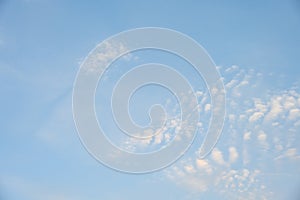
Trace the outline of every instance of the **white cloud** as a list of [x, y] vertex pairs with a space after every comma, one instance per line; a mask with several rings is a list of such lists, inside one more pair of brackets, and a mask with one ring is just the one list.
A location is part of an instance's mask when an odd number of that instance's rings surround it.
[[230, 89], [231, 88], [238, 83], [238, 80], [232, 79], [234, 80], [232, 80], [224, 86], [226, 86], [226, 88]]
[[222, 152], [220, 151], [216, 148], [215, 147], [211, 153], [211, 156], [212, 160], [216, 162], [217, 164], [224, 165], [225, 163], [225, 161], [224, 161]]
[[251, 132], [249, 131], [245, 133], [244, 134], [243, 139], [246, 141], [251, 139]]
[[207, 112], [211, 110], [211, 104], [206, 104], [204, 109], [206, 113]]
[[300, 109], [296, 108], [295, 109], [291, 109], [289, 112], [288, 120], [289, 118], [289, 120], [293, 120], [300, 119]]
[[265, 132], [264, 131], [260, 131], [257, 137], [260, 142], [265, 142], [267, 138], [267, 136]]
[[236, 118], [234, 114], [229, 114], [228, 116], [229, 122], [233, 123], [234, 122]]
[[241, 86], [245, 86], [249, 84], [250, 83], [246, 80], [242, 81], [239, 85], [241, 88]]
[[[227, 70], [225, 71], [234, 77], [227, 81], [227, 102], [228, 108], [225, 126], [223, 134], [215, 149], [211, 152], [210, 156], [204, 159], [200, 159], [193, 157], [189, 157], [191, 162], [180, 167], [185, 172], [178, 181], [189, 189], [198, 187], [198, 193], [209, 190], [217, 193], [229, 199], [252, 200], [275, 199], [269, 187], [268, 182], [265, 182], [263, 174], [271, 172], [278, 174], [282, 172], [291, 174], [295, 171], [287, 171], [287, 168], [299, 168], [300, 160], [299, 152], [297, 142], [299, 143], [299, 138], [296, 134], [299, 130], [300, 126], [295, 125], [300, 121], [299, 111], [300, 109], [300, 93], [288, 90], [280, 92], [272, 93], [272, 91], [260, 92], [259, 82], [255, 72], [249, 72], [240, 70], [236, 67]], [[247, 83], [254, 83], [255, 80], [256, 86]], [[186, 171], [192, 171], [193, 176]], [[243, 86], [248, 88], [239, 88], [239, 86]], [[263, 74], [259, 77], [263, 80]], [[195, 165], [191, 169], [191, 163]], [[279, 191], [273, 191], [275, 195]], [[184, 181], [181, 179], [190, 179]]]
[[292, 158], [297, 155], [297, 149], [295, 148], [291, 148], [286, 151], [286, 156], [290, 157], [291, 158]]
[[228, 72], [226, 73], [237, 71], [239, 68], [240, 67], [236, 65], [232, 65], [232, 66], [226, 69], [225, 72]]
[[[205, 173], [204, 169], [211, 168], [207, 160], [197, 160], [198, 166], [198, 171], [189, 163], [183, 162], [180, 167], [173, 167], [167, 171], [167, 177], [178, 185], [187, 189], [188, 190], [198, 194], [206, 191], [210, 191], [219, 194], [227, 199], [232, 199], [241, 200], [245, 199], [250, 200], [265, 199], [271, 196], [266, 189], [265, 185], [260, 182], [258, 178], [261, 174], [260, 170], [252, 170], [245, 168], [238, 170], [229, 169], [218, 165], [219, 167], [215, 166], [211, 169], [211, 173]], [[195, 199], [202, 199], [199, 197], [195, 197]]]
[[254, 99], [254, 103], [255, 105], [254, 106], [256, 111], [263, 113], [265, 113], [267, 110], [267, 106], [260, 100], [262, 99], [256, 98]]
[[297, 160], [300, 161], [300, 155], [298, 154], [298, 150], [295, 148], [288, 148], [290, 149], [286, 149], [284, 152], [274, 159], [274, 160], [278, 160], [286, 158], [293, 160]]
[[283, 107], [284, 105], [284, 108], [288, 110], [296, 106], [296, 99], [292, 96], [287, 96], [284, 100]]
[[244, 148], [242, 152], [242, 155], [243, 165], [246, 166], [250, 163], [251, 160], [250, 155], [247, 149], [248, 148]]
[[[100, 69], [103, 70], [102, 68], [105, 68], [107, 64], [108, 64], [116, 57], [121, 54], [126, 52], [128, 50], [127, 49], [124, 44], [120, 43], [114, 43], [104, 42], [99, 45], [94, 49], [93, 54], [90, 54], [87, 60], [86, 59], [83, 68], [88, 72], [92, 72], [92, 73], [99, 69], [99, 67], [103, 67]], [[122, 56], [126, 59], [127, 59], [131, 56], [126, 55], [128, 56]]]
[[197, 97], [202, 97], [204, 94], [204, 92], [202, 91], [196, 91], [195, 94]]
[[201, 159], [196, 159], [196, 165], [198, 170], [199, 168], [199, 171], [203, 171], [208, 174], [211, 174], [213, 170], [211, 166], [209, 164], [207, 160]]
[[154, 138], [154, 144], [161, 144], [163, 142], [164, 138], [164, 133], [161, 133], [157, 134]]
[[252, 114], [249, 119], [249, 122], [254, 122], [258, 120], [264, 116], [264, 113], [260, 112], [256, 112]]
[[231, 163], [235, 163], [239, 156], [239, 154], [237, 150], [234, 146], [230, 146], [232, 147], [229, 147], [229, 162]]
[[196, 162], [197, 166], [201, 169], [204, 168], [208, 168], [208, 166], [209, 166], [207, 161], [203, 159], [197, 159]]
[[196, 173], [196, 171], [192, 165], [187, 165], [185, 166], [184, 167], [185, 171], [188, 173], [193, 174], [191, 173]]
[[278, 116], [284, 111], [282, 106], [281, 103], [282, 97], [278, 96], [273, 99], [271, 99], [271, 107], [269, 112], [266, 116], [265, 118], [267, 121], [271, 121], [277, 119]]

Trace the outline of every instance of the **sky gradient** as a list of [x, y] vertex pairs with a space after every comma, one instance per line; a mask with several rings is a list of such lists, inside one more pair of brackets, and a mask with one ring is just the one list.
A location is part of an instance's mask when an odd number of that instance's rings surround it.
[[[0, 167], [0, 199], [49, 200], [66, 200], [105, 199], [110, 200], [149, 199], [225, 199], [279, 199], [298, 199], [300, 195], [300, 84], [299, 80], [300, 24], [300, 4], [297, 0], [279, 1], [254, 1], [242, 3], [238, 1], [185, 1], [180, 2], [168, 1], [112, 1], [108, 3], [101, 1], [77, 2], [66, 0], [0, 0], [0, 86], [2, 95], [0, 101], [0, 153], [2, 160]], [[80, 65], [89, 52], [99, 43], [112, 35], [128, 29], [150, 26], [169, 28], [179, 31], [190, 36], [205, 48], [216, 64], [223, 79], [226, 90], [226, 116], [223, 133], [215, 149], [204, 159], [199, 158], [199, 149], [209, 122], [211, 108], [209, 95], [202, 79], [186, 67], [182, 72], [192, 84], [197, 93], [200, 114], [199, 133], [196, 140], [186, 154], [173, 165], [158, 172], [140, 175], [121, 173], [106, 167], [98, 162], [85, 150], [77, 134], [72, 114], [72, 91], [75, 78]], [[109, 120], [107, 110], [109, 90], [125, 70], [129, 70], [135, 65], [154, 61], [168, 64], [176, 69], [186, 65], [177, 58], [162, 52], [146, 51], [133, 53], [129, 58], [114, 64], [107, 73], [108, 79], [103, 81], [104, 87], [98, 89], [96, 109], [99, 119], [108, 120], [103, 127], [107, 130], [115, 130], [115, 126]], [[178, 105], [171, 95], [160, 89], [150, 87], [136, 94], [132, 100], [131, 109], [133, 119], [142, 125], [148, 121], [142, 109], [154, 102], [165, 103], [168, 113], [176, 115]], [[148, 151], [167, 143], [172, 134], [140, 144], [133, 140], [128, 140], [121, 137], [110, 137], [114, 142], [129, 151]], [[176, 117], [170, 127], [176, 130]]]

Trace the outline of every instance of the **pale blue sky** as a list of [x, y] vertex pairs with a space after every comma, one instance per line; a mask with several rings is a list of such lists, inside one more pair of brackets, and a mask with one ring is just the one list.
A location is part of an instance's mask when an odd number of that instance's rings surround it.
[[[109, 199], [113, 200], [142, 199], [241, 199], [299, 199], [300, 177], [300, 92], [299, 88], [300, 16], [300, 4], [297, 0], [278, 1], [225, 1], [129, 1], [111, 1], [107, 3], [100, 1], [40, 0], [0, 0], [0, 87], [1, 91], [0, 108], [0, 153], [2, 161], [0, 165], [0, 199], [32, 200], [39, 199], [55, 200], [76, 199]], [[199, 160], [196, 153], [201, 141], [195, 142], [187, 155], [172, 166], [156, 173], [143, 175], [134, 175], [117, 172], [102, 165], [92, 158], [84, 149], [77, 135], [72, 116], [72, 89], [76, 74], [83, 59], [98, 43], [110, 36], [124, 30], [152, 26], [169, 28], [185, 33], [201, 44], [208, 52], [220, 69], [227, 91], [227, 116], [223, 134], [216, 150], [205, 160]], [[137, 54], [140, 63], [162, 58], [153, 53], [141, 55]], [[194, 82], [196, 89], [205, 93], [199, 97], [199, 102], [207, 95], [200, 79], [201, 86]], [[203, 130], [209, 114], [203, 111]], [[193, 72], [185, 71], [187, 77], [194, 81]], [[205, 111], [207, 102], [200, 103]]]

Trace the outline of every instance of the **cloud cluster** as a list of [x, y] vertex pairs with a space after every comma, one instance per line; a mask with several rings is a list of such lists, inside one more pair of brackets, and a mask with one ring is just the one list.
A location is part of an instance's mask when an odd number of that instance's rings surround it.
[[265, 76], [252, 70], [245, 70], [241, 69], [237, 66], [233, 66], [223, 71], [225, 84], [227, 91], [227, 117], [222, 137], [213, 151], [204, 159], [199, 159], [197, 152], [195, 154], [185, 156], [182, 160], [166, 171], [166, 175], [168, 179], [182, 187], [195, 193], [195, 195], [201, 196], [208, 192], [217, 194], [224, 199], [273, 199], [281, 191], [274, 191], [275, 186], [280, 184], [280, 182], [270, 184], [265, 177], [292, 175], [299, 174], [300, 164], [299, 147], [300, 135], [299, 137], [300, 125], [300, 94], [296, 88], [276, 92], [265, 89], [267, 83], [262, 82]]

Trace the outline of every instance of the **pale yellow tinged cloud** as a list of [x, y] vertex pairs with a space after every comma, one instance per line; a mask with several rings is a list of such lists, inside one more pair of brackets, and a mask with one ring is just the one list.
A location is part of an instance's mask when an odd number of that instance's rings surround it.
[[237, 160], [239, 156], [239, 154], [236, 148], [232, 146], [230, 147], [229, 148], [229, 162], [231, 163], [235, 163]]
[[254, 122], [258, 120], [264, 116], [264, 113], [260, 112], [256, 112], [252, 114], [249, 119], [249, 122]]
[[288, 118], [289, 120], [293, 120], [300, 119], [300, 109], [296, 108], [295, 109], [291, 109], [289, 112]]
[[260, 142], [265, 142], [267, 138], [267, 136], [265, 132], [264, 131], [260, 131], [257, 137]]
[[224, 165], [225, 163], [225, 161], [224, 161], [222, 152], [220, 151], [216, 148], [211, 152], [211, 157], [213, 161], [214, 161], [218, 164], [220, 165]]
[[251, 132], [249, 131], [245, 133], [244, 134], [243, 139], [246, 141], [251, 139]]

